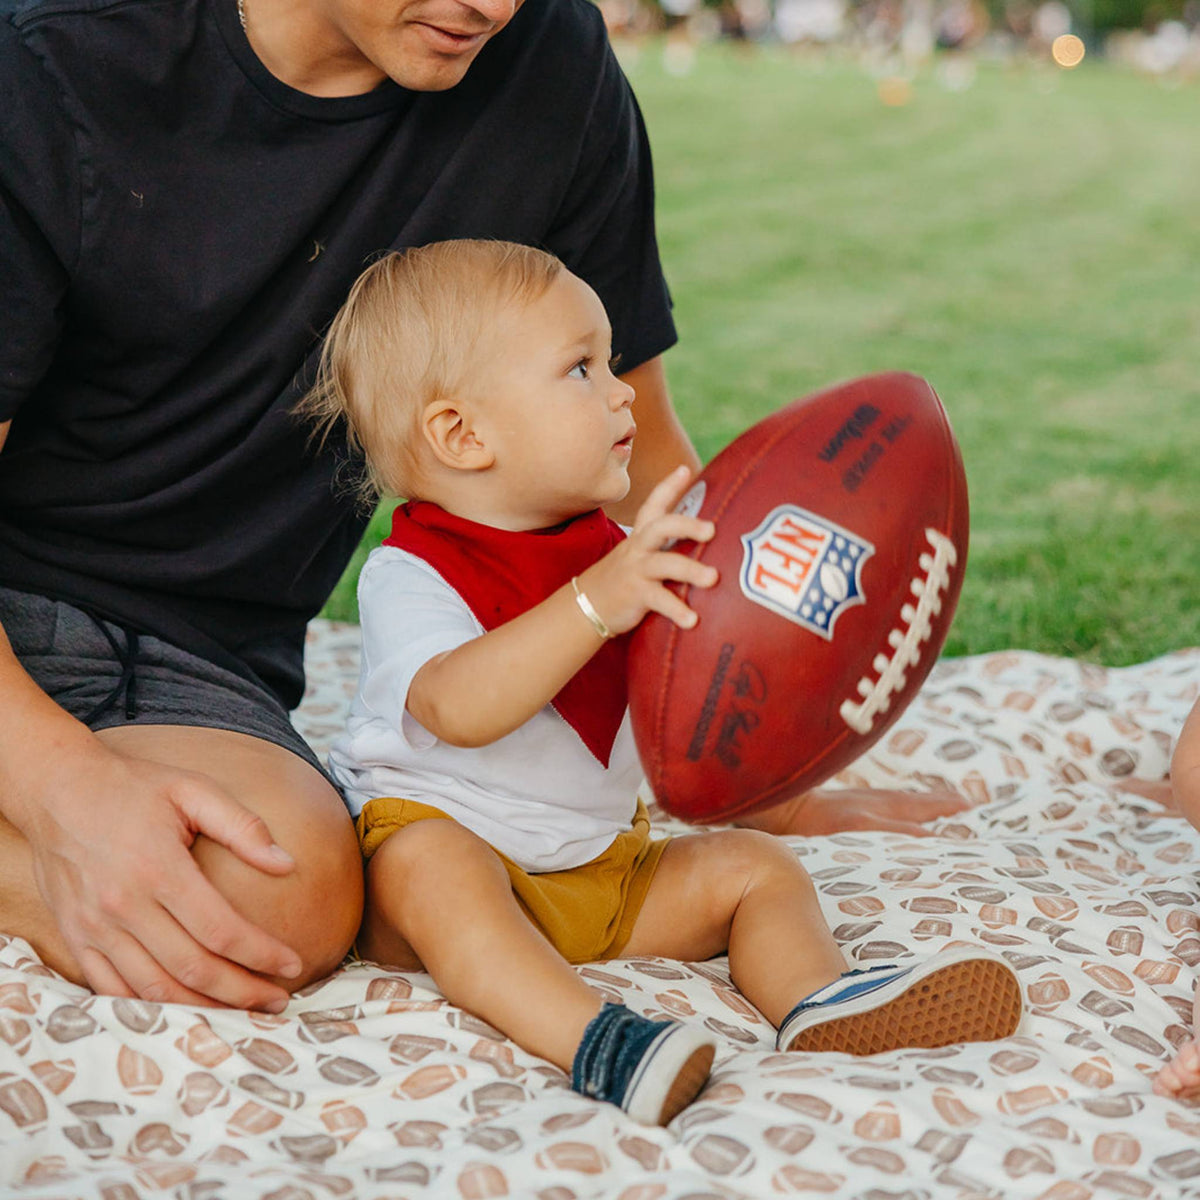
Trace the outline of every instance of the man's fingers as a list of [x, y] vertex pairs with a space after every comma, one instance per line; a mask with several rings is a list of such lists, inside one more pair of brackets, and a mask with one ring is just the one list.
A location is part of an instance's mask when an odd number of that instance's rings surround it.
[[[219, 1006], [213, 999], [192, 991], [166, 975], [130, 936], [118, 933], [114, 935], [106, 954], [89, 947], [77, 956], [90, 986], [99, 994], [122, 996], [145, 1000], [152, 1003], [177, 1003], [208, 1007]], [[121, 971], [114, 968], [112, 959], [121, 962]]]
[[[176, 1003], [207, 1007], [229, 1007], [277, 1012], [287, 1005], [288, 995], [283, 989], [246, 972], [240, 972], [241, 980], [232, 979], [220, 998], [213, 992], [191, 988], [172, 975], [146, 951], [139, 941], [124, 931], [115, 930], [102, 952], [91, 947], [80, 955], [81, 965], [85, 957], [92, 966], [87, 978], [96, 991], [133, 997], [153, 1003]], [[189, 940], [176, 925], [170, 934], [185, 945]], [[165, 925], [175, 925], [164, 914]]]
[[75, 957], [89, 987], [98, 994], [134, 998], [135, 994], [128, 984], [114, 968], [108, 958], [92, 947], [84, 946], [76, 951]]
[[278, 1011], [289, 999], [285, 989], [253, 972], [292, 977], [300, 972], [301, 961], [294, 951], [241, 917], [206, 879], [192, 857], [181, 846], [156, 879], [146, 879], [147, 890], [128, 895], [114, 894], [82, 911], [67, 939], [91, 988], [101, 993], [136, 996], [150, 1001], [224, 1005]]
[[210, 786], [184, 784], [178, 789], [176, 803], [193, 832], [202, 834], [224, 846], [249, 865], [271, 874], [280, 875], [289, 873], [296, 865], [289, 853], [275, 843], [265, 822], [245, 807]]
[[120, 932], [114, 939], [115, 949], [106, 951], [123, 978], [139, 998], [158, 1003], [167, 1002], [225, 1006], [242, 1009], [281, 1011], [288, 1001], [288, 994], [283, 988], [209, 952], [163, 910], [159, 909], [133, 936]]
[[[213, 976], [232, 984], [235, 974], [241, 974], [233, 964], [268, 975], [293, 978], [301, 972], [302, 964], [296, 952], [239, 914], [205, 877], [189, 856], [188, 862], [182, 864], [169, 889], [160, 889], [157, 897], [186, 937], [185, 958], [189, 971], [199, 970], [201, 977], [180, 976], [178, 963], [167, 958], [163, 948], [146, 940], [144, 944], [173, 976], [192, 987], [232, 1003], [224, 993], [209, 992], [206, 985]], [[201, 947], [209, 953], [198, 960], [190, 952]], [[169, 939], [178, 957], [180, 952], [177, 939]]]

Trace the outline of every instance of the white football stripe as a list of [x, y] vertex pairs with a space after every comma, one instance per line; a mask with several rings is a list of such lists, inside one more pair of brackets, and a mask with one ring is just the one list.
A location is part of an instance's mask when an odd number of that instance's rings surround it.
[[910, 589], [917, 601], [916, 607], [905, 603], [900, 614], [904, 627], [890, 630], [887, 641], [894, 651], [890, 658], [882, 653], [875, 656], [872, 666], [878, 677], [874, 682], [867, 675], [858, 680], [857, 691], [863, 699], [859, 705], [848, 699], [842, 703], [839, 712], [846, 724], [861, 735], [869, 734], [879, 713], [888, 712], [892, 696], [905, 688], [907, 668], [919, 662], [922, 644], [930, 638], [933, 618], [940, 613], [942, 605], [941, 594], [948, 586], [951, 572], [957, 561], [957, 552], [951, 540], [937, 530], [926, 528], [925, 535], [934, 551], [934, 555], [922, 554], [918, 561], [924, 575], [912, 578]]

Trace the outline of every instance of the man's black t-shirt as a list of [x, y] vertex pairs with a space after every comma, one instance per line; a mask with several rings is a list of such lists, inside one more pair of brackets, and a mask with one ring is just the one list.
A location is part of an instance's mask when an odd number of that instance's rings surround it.
[[365, 96], [320, 99], [289, 88], [264, 70], [239, 26], [235, 0], [0, 0], [0, 421], [14, 420], [0, 459], [0, 583], [65, 598], [264, 680], [289, 706], [300, 699], [302, 629], [326, 598], [361, 535], [364, 517], [332, 487], [336, 454], [313, 452], [290, 411], [309, 380], [319, 336], [373, 253], [451, 237], [495, 237], [548, 247], [598, 291], [613, 321], [615, 350], [629, 368], [663, 351], [675, 338], [655, 241], [650, 157], [640, 113], [607, 43], [600, 15], [587, 0], [527, 0], [510, 25], [485, 47], [460, 85], [443, 93], [413, 93], [388, 82]]

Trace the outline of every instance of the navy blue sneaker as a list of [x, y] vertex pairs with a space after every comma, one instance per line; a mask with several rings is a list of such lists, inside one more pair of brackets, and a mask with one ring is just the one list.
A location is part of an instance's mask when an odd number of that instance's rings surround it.
[[586, 1028], [573, 1062], [571, 1087], [580, 1094], [616, 1104], [640, 1123], [666, 1125], [696, 1097], [708, 1079], [716, 1048], [716, 1039], [702, 1030], [673, 1021], [653, 1021], [634, 1013], [622, 1005], [606, 1004]]
[[807, 997], [786, 1016], [779, 1029], [776, 1047], [785, 1051], [845, 1053], [864, 1056], [907, 1047], [933, 1048], [957, 1043], [996, 1040], [1013, 1034], [1023, 1012], [1020, 986], [1013, 968], [999, 955], [981, 948], [955, 947], [911, 967], [889, 964], [851, 971]]

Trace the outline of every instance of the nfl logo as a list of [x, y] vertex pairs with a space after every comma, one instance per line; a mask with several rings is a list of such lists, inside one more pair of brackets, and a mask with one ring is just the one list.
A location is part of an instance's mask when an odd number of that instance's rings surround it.
[[744, 551], [740, 584], [747, 598], [805, 627], [830, 642], [836, 618], [847, 608], [865, 601], [861, 583], [862, 566], [874, 552], [873, 545], [832, 522], [791, 504], [775, 508], [754, 533], [741, 535]]

